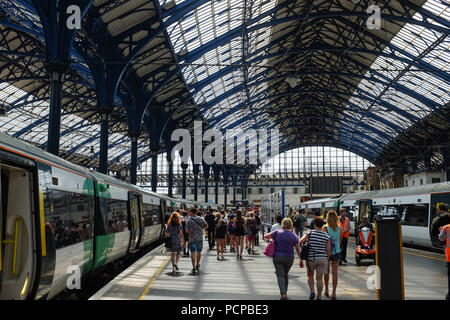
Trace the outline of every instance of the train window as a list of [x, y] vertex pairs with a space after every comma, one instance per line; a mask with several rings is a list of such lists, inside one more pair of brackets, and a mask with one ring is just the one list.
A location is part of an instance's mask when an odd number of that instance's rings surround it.
[[56, 243], [56, 248], [59, 248], [71, 245], [88, 239], [92, 237], [92, 225], [90, 217], [90, 200], [89, 196], [75, 193], [70, 193], [53, 189], [52, 196], [53, 203], [50, 208], [54, 215], [54, 231]]
[[69, 241], [66, 238], [67, 234], [66, 230], [70, 223], [70, 213], [67, 206], [67, 193], [62, 191], [56, 190], [54, 189], [51, 195], [53, 200], [50, 209], [54, 216], [55, 220], [55, 226], [54, 230], [56, 243], [56, 248], [58, 248], [69, 245]]
[[403, 217], [402, 218], [401, 223], [404, 225], [424, 227], [428, 227], [428, 221], [429, 205], [427, 204], [409, 204], [408, 206], [407, 204], [407, 209]]
[[120, 200], [114, 199], [107, 199], [107, 209], [108, 207], [107, 216], [107, 233], [114, 233], [128, 231], [129, 229], [127, 218], [128, 214], [127, 207], [127, 201]]
[[74, 243], [86, 240], [92, 238], [92, 225], [90, 220], [89, 203], [89, 196], [81, 194], [73, 193], [69, 194], [70, 216], [72, 227], [78, 232], [77, 237], [73, 237], [73, 241]]
[[160, 206], [152, 204], [143, 204], [143, 212], [144, 226], [150, 226], [154, 225], [161, 224], [161, 221]]

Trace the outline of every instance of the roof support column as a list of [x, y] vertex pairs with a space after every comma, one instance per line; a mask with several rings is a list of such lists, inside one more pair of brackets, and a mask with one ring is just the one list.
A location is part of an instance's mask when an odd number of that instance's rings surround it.
[[159, 147], [151, 147], [151, 158], [152, 164], [151, 183], [151, 188], [153, 192], [156, 192], [157, 190], [157, 181], [158, 155]]
[[194, 164], [193, 166], [194, 184], [194, 200], [197, 201], [198, 201], [198, 177], [200, 169], [198, 164]]
[[169, 197], [173, 197], [173, 162], [170, 156], [167, 156], [168, 166], [168, 195]]
[[215, 191], [215, 203], [218, 204], [218, 194], [219, 188], [218, 186], [220, 178], [220, 169], [217, 165], [213, 165], [213, 170], [215, 186], [214, 193]]
[[101, 121], [100, 144], [99, 167], [99, 172], [107, 175], [108, 167], [108, 152], [109, 118], [109, 114], [110, 108], [104, 108], [100, 107]]
[[236, 192], [238, 176], [237, 176], [236, 172], [233, 172], [232, 177], [233, 193], [233, 201], [235, 207], [236, 205]]
[[[74, 36], [77, 31], [75, 28], [69, 28], [67, 23], [70, 19], [72, 14], [68, 8], [73, 4], [66, 0], [48, 0], [46, 1], [32, 0], [32, 4], [36, 10], [41, 22], [45, 39], [47, 69], [50, 76], [50, 103], [49, 120], [48, 141], [47, 150], [54, 155], [59, 155], [60, 126], [61, 116], [61, 109], [63, 93], [63, 82], [64, 76], [67, 71], [70, 62]], [[94, 0], [81, 0], [76, 3], [80, 10], [78, 19], [82, 20], [87, 11], [92, 4]]]
[[131, 137], [131, 155], [130, 174], [130, 183], [136, 185], [137, 181], [137, 155], [138, 137], [135, 135], [130, 135]]
[[203, 170], [205, 182], [205, 201], [207, 204], [208, 200], [208, 185], [210, 174], [210, 166], [204, 163], [203, 162], [202, 168], [203, 166]]
[[228, 169], [227, 167], [223, 167], [222, 174], [223, 174], [224, 190], [224, 208], [226, 211], [227, 205], [228, 191], [229, 173]]
[[63, 95], [63, 90], [64, 76], [68, 66], [66, 63], [55, 62], [51, 62], [47, 64], [47, 69], [50, 75], [50, 106], [49, 115], [48, 136], [48, 140], [47, 151], [57, 156], [59, 155], [60, 130], [61, 116], [61, 111]]
[[183, 163], [181, 164], [182, 172], [182, 198], [185, 199], [186, 199], [186, 187], [187, 189], [186, 182], [187, 179], [186, 179], [188, 164]]

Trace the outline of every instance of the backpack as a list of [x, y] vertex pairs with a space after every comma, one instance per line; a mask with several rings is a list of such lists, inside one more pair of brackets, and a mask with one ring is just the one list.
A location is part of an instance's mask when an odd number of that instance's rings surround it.
[[[326, 230], [327, 233], [330, 237], [330, 251], [333, 255], [333, 252], [335, 252], [336, 245], [335, 242], [331, 236], [328, 231], [328, 227], [327, 225]], [[337, 228], [340, 229], [341, 229], [341, 233], [342, 235], [342, 230], [344, 230], [340, 227]]]
[[309, 239], [311, 232], [308, 232], [307, 235], [307, 241], [303, 244], [301, 246], [301, 252], [300, 256], [302, 260], [307, 260], [309, 255], [310, 245], [310, 239]]
[[255, 235], [259, 232], [257, 232], [256, 221], [254, 220], [250, 220], [248, 224], [249, 230], [251, 235]]
[[293, 222], [294, 227], [299, 228], [301, 227], [301, 220], [300, 215], [297, 215], [294, 220], [294, 224]]

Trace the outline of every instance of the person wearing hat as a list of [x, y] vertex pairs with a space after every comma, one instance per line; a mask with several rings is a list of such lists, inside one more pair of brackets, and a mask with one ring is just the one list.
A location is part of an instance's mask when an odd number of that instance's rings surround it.
[[342, 265], [342, 261], [343, 262], [347, 263], [346, 256], [347, 247], [349, 234], [350, 226], [350, 221], [348, 217], [346, 217], [346, 208], [341, 206], [340, 211], [340, 218], [339, 218], [342, 229], [341, 228], [342, 238], [340, 245], [341, 251], [341, 258], [339, 262], [340, 265]]

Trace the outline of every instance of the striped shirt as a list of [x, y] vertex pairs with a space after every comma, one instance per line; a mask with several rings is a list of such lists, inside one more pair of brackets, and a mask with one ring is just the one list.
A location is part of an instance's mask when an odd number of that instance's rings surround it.
[[321, 231], [313, 230], [309, 236], [310, 247], [308, 257], [308, 259], [325, 259], [328, 257], [327, 254], [327, 243], [330, 239], [330, 236], [325, 232]]

